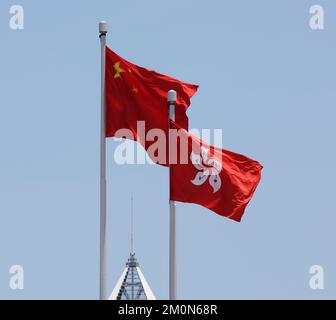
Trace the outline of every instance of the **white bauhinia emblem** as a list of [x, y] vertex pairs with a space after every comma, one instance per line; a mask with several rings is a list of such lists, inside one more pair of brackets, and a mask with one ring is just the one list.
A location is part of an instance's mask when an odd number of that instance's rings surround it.
[[194, 179], [190, 181], [195, 185], [199, 186], [205, 183], [209, 176], [209, 183], [213, 189], [213, 193], [216, 193], [221, 187], [221, 179], [219, 175], [222, 169], [222, 164], [210, 156], [210, 151], [204, 147], [201, 147], [200, 154], [196, 154], [193, 152], [191, 152], [190, 159], [197, 170], [199, 170]]

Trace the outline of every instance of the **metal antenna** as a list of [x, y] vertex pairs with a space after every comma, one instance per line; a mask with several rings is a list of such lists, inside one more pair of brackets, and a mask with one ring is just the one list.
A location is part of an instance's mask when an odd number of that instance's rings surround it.
[[133, 205], [133, 191], [131, 194], [131, 254], [135, 253], [134, 252], [134, 223], [133, 219], [134, 221]]

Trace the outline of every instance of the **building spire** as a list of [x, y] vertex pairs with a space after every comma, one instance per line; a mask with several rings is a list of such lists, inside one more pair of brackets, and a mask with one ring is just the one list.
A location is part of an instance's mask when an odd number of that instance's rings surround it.
[[133, 204], [133, 191], [131, 194], [131, 229], [130, 231], [131, 235], [130, 233], [131, 250], [131, 255], [134, 254], [134, 221]]
[[130, 246], [131, 251], [124, 270], [112, 292], [108, 300], [156, 300], [156, 298], [148, 284], [141, 270], [138, 262], [134, 252], [134, 212], [133, 195], [132, 191], [130, 202]]

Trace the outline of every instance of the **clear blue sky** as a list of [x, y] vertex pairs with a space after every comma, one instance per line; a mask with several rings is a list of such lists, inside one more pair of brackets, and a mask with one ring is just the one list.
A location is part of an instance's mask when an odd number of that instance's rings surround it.
[[[262, 181], [240, 224], [221, 217], [199, 206], [188, 204], [177, 204], [178, 244], [178, 296], [183, 299], [280, 298], [336, 298], [335, 226], [336, 222], [335, 188], [336, 174], [335, 126], [336, 78], [336, 5], [334, 1], [319, 0], [235, 1], [212, 0], [207, 2], [186, 0], [154, 1], [69, 1], [1, 0], [0, 5], [0, 235], [0, 298], [98, 299], [99, 243], [99, 121], [100, 73], [98, 22], [103, 19], [109, 22], [108, 45], [130, 61], [201, 86], [189, 110], [190, 126], [197, 128], [222, 128], [224, 147], [247, 155], [261, 162], [264, 166]], [[116, 166], [112, 160], [116, 142], [108, 142], [109, 286], [110, 291], [121, 273], [129, 253], [130, 192], [135, 194], [135, 249], [144, 274], [158, 298], [168, 298], [168, 172], [164, 167], [145, 165]], [[310, 5], [317, 3], [325, 7], [325, 31], [312, 31], [308, 25]], [[25, 290], [15, 292], [8, 287], [9, 267], [14, 264], [23, 265], [25, 272]], [[13, 31], [8, 26], [9, 6], [20, 3], [25, 9], [25, 30]], [[309, 288], [309, 267], [315, 264], [323, 265], [325, 272], [325, 291], [314, 291]]]

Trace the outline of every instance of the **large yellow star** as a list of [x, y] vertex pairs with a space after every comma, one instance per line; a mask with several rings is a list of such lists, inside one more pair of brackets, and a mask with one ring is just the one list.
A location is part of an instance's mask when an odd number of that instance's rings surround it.
[[120, 66], [120, 62], [118, 62], [113, 65], [115, 66], [113, 66], [116, 72], [114, 76], [114, 78], [121, 78], [121, 73], [125, 72], [125, 70], [123, 70]]

